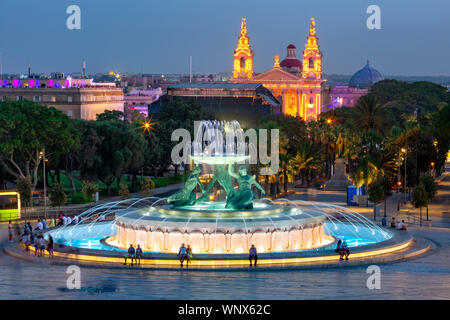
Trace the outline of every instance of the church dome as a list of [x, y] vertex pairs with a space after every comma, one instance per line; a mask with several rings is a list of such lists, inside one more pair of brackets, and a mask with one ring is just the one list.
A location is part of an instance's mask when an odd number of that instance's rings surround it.
[[363, 88], [372, 86], [375, 83], [384, 79], [380, 72], [373, 68], [369, 65], [369, 61], [367, 61], [367, 64], [360, 70], [355, 73], [351, 78], [349, 82], [349, 86], [352, 87], [356, 87]]
[[300, 69], [298, 70], [292, 70], [295, 71], [301, 71], [302, 67], [302, 62], [297, 58], [296, 53], [296, 49], [295, 45], [291, 44], [289, 44], [287, 48], [287, 54], [285, 59], [281, 61], [280, 65], [282, 68], [293, 69]]

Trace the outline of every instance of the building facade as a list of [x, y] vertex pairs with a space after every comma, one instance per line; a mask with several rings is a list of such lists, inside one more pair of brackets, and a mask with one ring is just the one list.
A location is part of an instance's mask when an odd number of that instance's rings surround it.
[[287, 48], [287, 52], [286, 57], [280, 64], [279, 59], [279, 55], [275, 55], [273, 68], [265, 72], [256, 75], [253, 69], [253, 62], [254, 54], [251, 49], [247, 29], [246, 20], [242, 19], [241, 30], [237, 47], [234, 53], [234, 62], [233, 77], [232, 81], [238, 83], [246, 82], [251, 83], [260, 83], [272, 92], [272, 94], [281, 102], [281, 112], [287, 115], [301, 118], [308, 121], [317, 119], [321, 111], [323, 96], [326, 92], [323, 88], [324, 81], [322, 77], [322, 53], [319, 48], [316, 32], [315, 19], [311, 18], [309, 33], [302, 56], [303, 62], [298, 59], [296, 55], [296, 47], [291, 43]]
[[150, 108], [150, 113], [157, 114], [164, 105], [176, 99], [180, 99], [186, 102], [193, 101], [200, 104], [204, 109], [212, 113], [216, 119], [229, 121], [238, 119], [243, 127], [248, 127], [257, 125], [258, 121], [262, 116], [274, 113], [278, 113], [280, 109], [280, 104], [271, 93], [272, 92], [259, 83], [235, 83], [223, 82], [221, 83], [178, 83], [171, 86], [167, 89], [167, 94], [163, 95], [160, 99], [152, 104]]
[[123, 111], [124, 97], [122, 89], [115, 87], [115, 84], [107, 83], [95, 83], [90, 79], [74, 79], [70, 78], [62, 79], [3, 79], [0, 83], [0, 97], [1, 101], [20, 101], [27, 100], [58, 109], [70, 117], [78, 119], [92, 120], [96, 120], [96, 115], [102, 113], [106, 110], [114, 110]]

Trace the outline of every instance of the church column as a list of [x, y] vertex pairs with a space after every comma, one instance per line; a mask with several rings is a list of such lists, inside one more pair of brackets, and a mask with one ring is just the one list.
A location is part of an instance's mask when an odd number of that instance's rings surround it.
[[282, 91], [282, 113], [283, 115], [286, 114], [286, 91], [284, 88]]
[[297, 100], [297, 117], [301, 117], [302, 116], [301, 113], [301, 97], [299, 89], [298, 88], [296, 92]]

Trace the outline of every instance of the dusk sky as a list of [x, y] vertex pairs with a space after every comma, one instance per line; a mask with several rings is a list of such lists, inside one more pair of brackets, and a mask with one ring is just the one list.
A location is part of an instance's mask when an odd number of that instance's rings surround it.
[[[81, 60], [86, 59], [88, 73], [114, 71], [136, 73], [189, 73], [189, 56], [193, 57], [193, 73], [231, 72], [233, 64], [233, 51], [236, 46], [242, 17], [246, 18], [252, 48], [255, 53], [255, 72], [262, 72], [272, 67], [274, 54], [279, 54], [281, 59], [285, 58], [287, 44], [292, 43], [297, 46], [297, 56], [302, 54], [308, 31], [310, 17], [315, 17], [320, 46], [324, 57], [323, 69], [326, 74], [351, 74], [363, 67], [367, 59], [384, 75], [450, 75], [450, 18], [450, 1], [446, 0], [310, 0], [167, 0], [163, 1], [141, 0], [16, 0], [12, 1], [0, 0], [1, 51], [3, 63], [3, 73], [26, 73], [28, 63], [32, 62], [32, 73], [57, 71], [70, 72], [81, 70]], [[66, 8], [73, 3], [81, 7], [81, 30], [67, 30], [66, 25]], [[366, 8], [373, 3], [381, 7], [381, 30], [369, 30], [366, 26]]]

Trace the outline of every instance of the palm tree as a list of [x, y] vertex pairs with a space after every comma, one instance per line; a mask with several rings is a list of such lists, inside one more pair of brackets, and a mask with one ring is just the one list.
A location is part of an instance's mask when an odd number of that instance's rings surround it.
[[319, 149], [315, 147], [313, 143], [309, 141], [306, 141], [299, 146], [298, 151], [295, 157], [291, 161], [291, 165], [300, 175], [303, 171], [302, 182], [306, 175], [307, 185], [310, 186], [311, 174], [314, 170], [318, 170], [322, 167], [323, 161], [323, 153], [320, 152]]
[[352, 115], [354, 120], [355, 128], [357, 132], [364, 132], [372, 129], [378, 132], [383, 132], [386, 122], [386, 110], [385, 106], [377, 102], [376, 96], [372, 94], [368, 94], [368, 95], [361, 97], [358, 101], [353, 111]]

